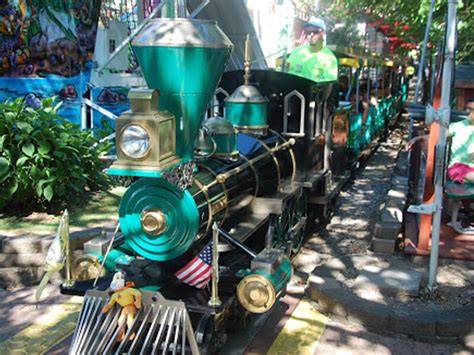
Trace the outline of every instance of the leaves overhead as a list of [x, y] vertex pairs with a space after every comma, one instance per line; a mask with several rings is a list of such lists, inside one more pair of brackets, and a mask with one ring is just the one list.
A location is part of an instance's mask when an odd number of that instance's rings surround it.
[[[404, 37], [405, 41], [417, 44], [422, 44], [429, 12], [431, 0], [416, 0], [412, 1], [402, 0], [335, 0], [331, 1], [301, 0], [292, 0], [298, 9], [306, 9], [315, 16], [322, 16], [334, 23], [342, 23], [349, 30], [354, 27], [354, 23], [367, 20], [369, 22], [380, 22], [389, 25], [396, 30], [396, 35]], [[474, 0], [458, 0], [457, 17], [458, 30], [457, 43], [457, 62], [474, 62]], [[438, 47], [444, 38], [448, 0], [436, 0], [435, 4], [429, 41], [434, 47]], [[320, 9], [315, 5], [320, 4]], [[353, 43], [345, 43], [346, 46]]]

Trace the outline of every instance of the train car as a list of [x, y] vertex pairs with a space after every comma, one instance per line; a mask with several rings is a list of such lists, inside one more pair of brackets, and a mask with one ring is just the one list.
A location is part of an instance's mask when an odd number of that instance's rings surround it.
[[[233, 46], [214, 21], [175, 18], [151, 20], [131, 42], [149, 88], [130, 91], [131, 108], [116, 120], [117, 159], [108, 170], [111, 175], [133, 177], [137, 180], [123, 194], [119, 209], [120, 233], [116, 232], [110, 241], [92, 240], [84, 246], [85, 253], [75, 259], [73, 267], [76, 284], [61, 289], [63, 293], [85, 295], [70, 353], [113, 352], [214, 353], [249, 316], [268, 312], [284, 292], [292, 274], [291, 257], [301, 249], [309, 222], [321, 224], [330, 217], [331, 203], [348, 177], [349, 125], [349, 110], [337, 100], [337, 82], [319, 83], [290, 74], [269, 70], [250, 70], [249, 49], [246, 54], [245, 71], [222, 73]], [[137, 288], [141, 293], [139, 306], [133, 306], [133, 318], [117, 306], [104, 306], [120, 297], [119, 291]], [[108, 286], [125, 278], [130, 286], [111, 293]], [[210, 101], [216, 106], [207, 119], [203, 120]], [[126, 297], [137, 294], [130, 290]]]

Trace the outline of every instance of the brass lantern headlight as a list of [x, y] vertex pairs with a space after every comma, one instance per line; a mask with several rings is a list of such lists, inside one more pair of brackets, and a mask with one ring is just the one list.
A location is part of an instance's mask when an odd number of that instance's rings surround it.
[[126, 155], [132, 158], [139, 159], [145, 157], [148, 153], [150, 149], [150, 137], [146, 129], [139, 125], [132, 124], [125, 127], [122, 132], [120, 139], [120, 144], [123, 151]]

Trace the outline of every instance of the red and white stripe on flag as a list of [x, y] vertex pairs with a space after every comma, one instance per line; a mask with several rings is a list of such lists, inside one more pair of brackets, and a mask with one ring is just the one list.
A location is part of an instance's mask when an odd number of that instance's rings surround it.
[[209, 281], [211, 277], [212, 273], [212, 243], [209, 243], [205, 248], [186, 265], [175, 273], [176, 277], [183, 282], [191, 286], [198, 288], [204, 288]]

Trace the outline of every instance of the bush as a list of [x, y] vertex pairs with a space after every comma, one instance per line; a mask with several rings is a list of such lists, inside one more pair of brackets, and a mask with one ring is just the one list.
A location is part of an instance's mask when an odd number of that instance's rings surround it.
[[102, 163], [98, 156], [108, 149], [108, 144], [101, 144], [88, 132], [81, 131], [78, 126], [69, 122], [57, 114], [62, 103], [56, 103], [54, 98], [49, 98], [42, 101], [32, 102], [29, 98], [23, 99], [19, 98], [13, 102], [8, 101], [0, 105], [0, 211], [8, 205], [8, 210], [23, 208], [31, 209], [40, 206], [59, 207], [67, 203], [77, 203], [87, 190], [93, 191], [106, 186], [109, 178], [102, 172]]

